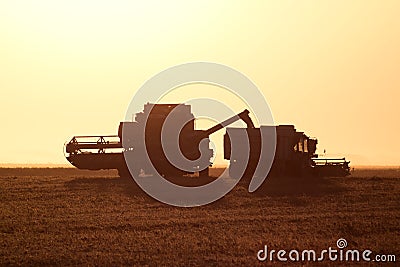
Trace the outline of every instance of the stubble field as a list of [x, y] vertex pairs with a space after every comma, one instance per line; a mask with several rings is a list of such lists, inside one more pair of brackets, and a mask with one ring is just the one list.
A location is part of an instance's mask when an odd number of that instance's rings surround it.
[[[118, 178], [116, 172], [110, 171], [89, 172], [73, 169], [51, 168], [33, 169], [1, 168], [0, 173], [0, 265], [151, 265], [178, 265], [183, 266], [200, 265], [211, 266], [266, 265], [272, 263], [257, 261], [257, 252], [266, 245], [270, 249], [299, 250], [310, 249], [320, 251], [329, 247], [336, 248], [336, 242], [340, 237], [347, 240], [347, 248], [360, 250], [369, 249], [374, 254], [396, 255], [397, 264], [400, 260], [400, 169], [356, 169], [349, 178], [268, 179], [260, 192], [250, 194], [242, 183], [222, 199], [212, 204], [194, 208], [182, 208], [172, 207], [153, 200], [140, 190], [130, 178]], [[325, 261], [322, 265], [337, 264], [349, 265], [349, 262], [333, 262]], [[303, 265], [315, 265], [315, 262], [298, 262]], [[212, 174], [216, 175], [222, 170], [214, 169]], [[280, 264], [275, 257], [274, 262]]]

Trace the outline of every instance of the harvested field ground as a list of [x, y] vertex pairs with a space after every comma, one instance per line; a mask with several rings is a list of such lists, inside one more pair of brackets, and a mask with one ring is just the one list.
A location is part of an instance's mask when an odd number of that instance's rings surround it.
[[[127, 178], [118, 178], [116, 172], [110, 171], [89, 172], [72, 169], [13, 169], [1, 168], [0, 173], [0, 265], [179, 265], [183, 266], [200, 265], [212, 266], [265, 265], [270, 262], [258, 262], [256, 253], [266, 245], [271, 249], [299, 250], [310, 249], [317, 251], [336, 247], [336, 240], [344, 237], [348, 243], [347, 249], [372, 250], [374, 254], [394, 254], [398, 264], [400, 257], [400, 169], [356, 169], [350, 178], [301, 178], [269, 179], [258, 193], [248, 193], [245, 184], [240, 184], [224, 198], [210, 205], [194, 208], [176, 208], [157, 202], [138, 189], [134, 182]], [[305, 261], [297, 264], [308, 265], [317, 264]], [[326, 260], [321, 266], [334, 263]], [[349, 262], [337, 262], [348, 266]], [[218, 169], [211, 174], [217, 175]], [[279, 263], [275, 256], [275, 263]]]

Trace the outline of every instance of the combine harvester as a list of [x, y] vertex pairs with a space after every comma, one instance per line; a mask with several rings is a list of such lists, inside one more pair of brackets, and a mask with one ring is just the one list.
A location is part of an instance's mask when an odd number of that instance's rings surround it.
[[[137, 113], [133, 122], [120, 122], [118, 135], [92, 136], [75, 136], [65, 144], [66, 158], [71, 164], [80, 169], [96, 170], [105, 169], [117, 169], [120, 176], [136, 176], [141, 173], [152, 174], [153, 169], [142, 160], [143, 156], [140, 147], [140, 138], [145, 141], [146, 149], [152, 164], [158, 173], [166, 177], [172, 177], [199, 172], [199, 177], [207, 177], [214, 153], [209, 147], [209, 136], [214, 133], [228, 126], [238, 120], [243, 120], [248, 128], [227, 128], [224, 137], [224, 158], [230, 161], [229, 173], [232, 178], [239, 178], [253, 175], [260, 160], [261, 146], [261, 130], [265, 127], [275, 127], [277, 140], [275, 156], [269, 176], [278, 176], [346, 176], [350, 174], [349, 162], [344, 159], [319, 159], [315, 153], [318, 140], [310, 138], [302, 132], [297, 132], [293, 125], [266, 126], [255, 128], [247, 110], [240, 113], [206, 130], [195, 130], [195, 119], [191, 111], [191, 106], [184, 104], [148, 104], [144, 106], [143, 112]], [[179, 146], [183, 155], [188, 159], [195, 162], [201, 155], [200, 149], [206, 156], [201, 165], [208, 167], [199, 171], [199, 163], [188, 166], [189, 170], [181, 170], [170, 163], [162, 148], [161, 135], [161, 130], [168, 116], [173, 111], [173, 125], [182, 128], [179, 137]], [[243, 158], [240, 153], [233, 157], [230, 149], [238, 151], [243, 147], [242, 137], [248, 135], [250, 149], [249, 158]], [[128, 170], [123, 153], [138, 153], [134, 163], [134, 167]], [[246, 160], [245, 174], [239, 175], [238, 166]], [[123, 136], [123, 129], [130, 134]], [[140, 134], [146, 132], [144, 137]]]

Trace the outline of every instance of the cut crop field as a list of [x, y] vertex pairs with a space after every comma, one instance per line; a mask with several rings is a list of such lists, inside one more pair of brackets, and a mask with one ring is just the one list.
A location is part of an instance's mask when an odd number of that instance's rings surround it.
[[[257, 193], [248, 193], [245, 182], [241, 183], [230, 193], [215, 203], [200, 207], [190, 208], [172, 207], [154, 200], [139, 189], [131, 178], [119, 178], [114, 171], [86, 171], [64, 168], [1, 168], [0, 173], [0, 265], [114, 265], [185, 266], [200, 265], [209, 266], [268, 265], [271, 261], [259, 262], [256, 253], [266, 245], [273, 250], [311, 250], [320, 251], [331, 247], [337, 249], [336, 242], [340, 237], [347, 240], [347, 249], [371, 250], [373, 255], [395, 255], [398, 264], [400, 260], [400, 169], [355, 169], [350, 177], [340, 178], [294, 178], [268, 179]], [[338, 263], [343, 265], [362, 264], [356, 262], [330, 261], [325, 260], [319, 267]], [[302, 261], [301, 265], [315, 265], [315, 262]], [[216, 176], [221, 170], [213, 169], [211, 174]], [[275, 256], [274, 262], [280, 264]]]

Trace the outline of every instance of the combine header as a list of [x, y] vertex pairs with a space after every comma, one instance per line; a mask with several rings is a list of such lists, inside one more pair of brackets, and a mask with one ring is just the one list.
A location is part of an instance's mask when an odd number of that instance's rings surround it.
[[315, 172], [318, 176], [346, 176], [350, 174], [350, 168], [349, 163], [351, 163], [344, 158], [333, 159], [325, 158], [314, 158], [311, 160], [313, 160]]
[[[73, 165], [80, 169], [96, 170], [105, 169], [117, 169], [120, 176], [131, 175], [138, 176], [141, 172], [151, 174], [152, 170], [142, 159], [139, 139], [145, 140], [146, 149], [152, 164], [160, 174], [166, 177], [171, 176], [180, 176], [191, 173], [199, 172], [199, 177], [208, 176], [209, 167], [214, 154], [213, 150], [209, 148], [209, 136], [238, 120], [243, 120], [248, 128], [227, 128], [224, 138], [224, 158], [230, 160], [229, 171], [231, 178], [237, 178], [253, 174], [260, 159], [261, 147], [261, 132], [264, 127], [275, 127], [277, 140], [275, 156], [271, 170], [270, 175], [279, 176], [289, 175], [293, 176], [306, 175], [329, 176], [346, 176], [350, 174], [349, 162], [344, 159], [319, 159], [315, 153], [318, 140], [310, 138], [302, 132], [297, 132], [293, 125], [265, 126], [256, 129], [246, 110], [206, 130], [195, 130], [195, 119], [191, 111], [191, 106], [183, 104], [145, 104], [143, 112], [136, 114], [135, 121], [119, 123], [118, 135], [90, 136], [74, 136], [65, 146], [66, 158]], [[184, 171], [170, 163], [162, 148], [161, 137], [161, 130], [168, 116], [174, 111], [172, 124], [177, 128], [182, 128], [178, 138], [181, 151], [185, 158], [194, 161], [200, 157], [201, 153], [205, 153], [206, 162], [200, 163], [207, 168], [199, 171], [199, 164], [194, 164]], [[248, 161], [239, 154], [236, 158], [232, 157], [231, 149], [241, 151], [243, 144], [240, 140], [248, 134], [249, 139], [250, 152]], [[128, 170], [123, 153], [138, 153], [134, 163], [135, 167]], [[238, 175], [237, 168], [245, 159], [247, 163], [244, 175]], [[123, 129], [130, 134], [123, 137]], [[145, 136], [141, 135], [145, 132]]]

